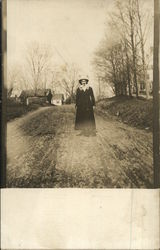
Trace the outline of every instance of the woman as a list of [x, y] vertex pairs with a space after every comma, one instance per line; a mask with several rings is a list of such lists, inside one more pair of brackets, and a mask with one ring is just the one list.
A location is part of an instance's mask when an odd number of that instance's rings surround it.
[[76, 112], [75, 129], [81, 130], [82, 132], [82, 134], [89, 135], [96, 135], [96, 128], [94, 114], [93, 110], [93, 106], [95, 106], [95, 100], [92, 88], [88, 86], [88, 82], [89, 80], [87, 76], [83, 77], [82, 76], [79, 80], [79, 87], [77, 88], [76, 97]]

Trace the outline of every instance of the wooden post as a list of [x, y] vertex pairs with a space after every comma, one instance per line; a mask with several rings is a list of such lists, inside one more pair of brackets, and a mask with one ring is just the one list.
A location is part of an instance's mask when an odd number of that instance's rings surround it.
[[159, 24], [160, 20], [159, 9], [160, 7], [159, 0], [154, 0], [154, 45], [153, 64], [153, 154], [154, 174], [154, 187], [157, 188], [160, 186], [160, 164], [159, 159], [160, 161], [159, 152], [159, 141], [160, 137], [159, 128], [159, 30], [160, 26]]

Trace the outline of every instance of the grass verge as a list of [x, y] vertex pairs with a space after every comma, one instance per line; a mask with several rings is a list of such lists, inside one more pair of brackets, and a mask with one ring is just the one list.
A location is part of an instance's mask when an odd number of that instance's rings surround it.
[[116, 117], [121, 121], [131, 126], [149, 130], [152, 131], [153, 124], [153, 101], [152, 99], [146, 100], [146, 99], [131, 97], [133, 98], [125, 97], [111, 97], [113, 98], [109, 98], [101, 100], [97, 102], [97, 109], [103, 113], [107, 115], [108, 114]]
[[47, 106], [47, 104], [39, 105], [41, 104], [31, 104], [28, 106], [26, 106], [26, 105], [15, 101], [11, 99], [10, 101], [8, 98], [7, 103], [7, 109], [6, 118], [7, 122], [19, 117], [20, 117], [26, 114], [31, 111], [35, 110], [42, 106]]

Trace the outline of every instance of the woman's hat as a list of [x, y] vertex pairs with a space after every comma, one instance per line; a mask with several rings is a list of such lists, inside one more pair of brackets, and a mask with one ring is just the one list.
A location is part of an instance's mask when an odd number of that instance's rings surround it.
[[88, 75], [83, 75], [79, 77], [79, 82], [83, 80], [86, 80], [88, 83], [89, 79]]

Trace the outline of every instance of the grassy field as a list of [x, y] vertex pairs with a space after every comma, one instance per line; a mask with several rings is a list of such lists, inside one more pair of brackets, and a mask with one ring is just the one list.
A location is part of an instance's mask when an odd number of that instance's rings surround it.
[[8, 99], [7, 102], [7, 109], [6, 118], [7, 122], [19, 117], [20, 117], [26, 114], [31, 111], [35, 110], [42, 106], [47, 106], [47, 104], [31, 104], [28, 106], [24, 104], [17, 102], [11, 99]]
[[103, 113], [107, 115], [107, 114], [112, 115], [116, 117], [121, 121], [131, 126], [152, 131], [152, 127], [153, 127], [152, 123], [153, 119], [153, 101], [152, 99], [148, 100], [140, 98], [139, 99], [126, 97], [111, 97], [113, 98], [109, 98], [101, 100], [97, 102], [97, 109]]

